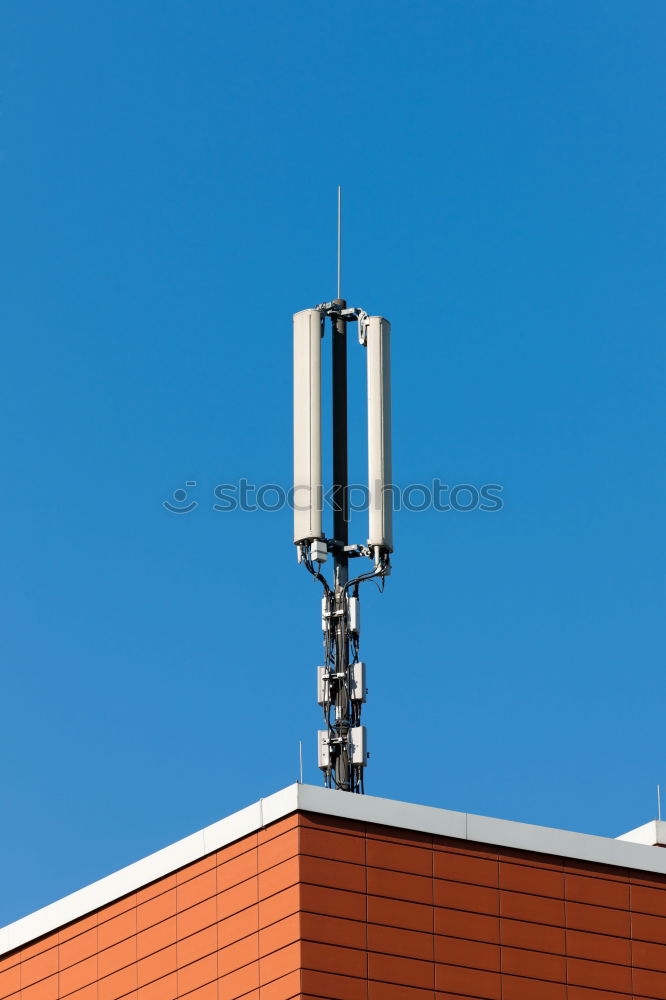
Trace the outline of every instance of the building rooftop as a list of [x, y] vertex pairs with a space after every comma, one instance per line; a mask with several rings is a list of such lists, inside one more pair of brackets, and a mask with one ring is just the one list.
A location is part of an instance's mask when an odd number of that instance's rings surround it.
[[615, 839], [555, 829], [369, 796], [362, 796], [301, 784], [294, 784], [183, 839], [0, 929], [0, 955], [13, 950], [195, 861], [294, 812], [305, 812], [382, 825], [478, 843], [666, 875], [666, 851], [655, 845], [662, 840], [654, 822]]

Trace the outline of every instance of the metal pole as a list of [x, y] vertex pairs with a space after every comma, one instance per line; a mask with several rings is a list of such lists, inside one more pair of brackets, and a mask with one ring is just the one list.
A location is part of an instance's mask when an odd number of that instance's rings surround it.
[[[334, 315], [332, 338], [332, 432], [333, 496], [334, 506], [333, 515], [335, 599], [335, 671], [337, 676], [335, 683], [335, 732], [338, 741], [335, 745], [334, 766], [336, 787], [352, 791], [352, 776], [349, 764], [348, 735], [350, 724], [350, 708], [348, 696], [348, 678], [349, 648], [345, 616], [345, 601], [343, 588], [348, 579], [348, 557], [342, 548], [348, 544], [348, 462], [347, 439], [347, 354], [346, 321]], [[341, 310], [347, 306], [345, 300], [336, 298], [334, 305]]]
[[[348, 466], [347, 443], [347, 354], [346, 321], [339, 317], [334, 317], [332, 337], [332, 418], [333, 446], [332, 450], [334, 511], [333, 516], [333, 529], [334, 539], [344, 545], [348, 545]], [[338, 570], [338, 564], [347, 566], [347, 557], [336, 553], [335, 565]], [[341, 310], [347, 307], [344, 299], [336, 299], [332, 304]]]
[[337, 296], [339, 301], [341, 297], [341, 280], [342, 276], [341, 271], [341, 254], [342, 232], [342, 203], [341, 186], [338, 186], [338, 208], [337, 231]]

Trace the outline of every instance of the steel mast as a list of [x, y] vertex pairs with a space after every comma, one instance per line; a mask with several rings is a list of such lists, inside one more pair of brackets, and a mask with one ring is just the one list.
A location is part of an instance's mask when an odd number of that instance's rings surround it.
[[[341, 194], [338, 188], [338, 298], [294, 314], [294, 541], [298, 548], [298, 559], [323, 586], [322, 627], [324, 642], [324, 663], [317, 667], [318, 702], [323, 711], [326, 728], [318, 732], [318, 762], [326, 786], [357, 793], [364, 791], [364, 773], [368, 758], [366, 730], [361, 724], [362, 706], [366, 699], [366, 665], [359, 658], [360, 617], [359, 586], [363, 581], [389, 576], [392, 546], [391, 426], [390, 421], [390, 324], [382, 317], [370, 316], [360, 308], [349, 308], [341, 295]], [[369, 536], [366, 544], [349, 544], [348, 424], [347, 403], [347, 335], [350, 322], [357, 322], [360, 345], [366, 346], [368, 398], [368, 462]], [[332, 478], [333, 538], [327, 538], [323, 530], [323, 487], [321, 449], [321, 343], [327, 318], [331, 320], [332, 380]], [[372, 567], [349, 579], [349, 561], [363, 556], [372, 559]], [[330, 584], [322, 570], [330, 552], [334, 565]]]

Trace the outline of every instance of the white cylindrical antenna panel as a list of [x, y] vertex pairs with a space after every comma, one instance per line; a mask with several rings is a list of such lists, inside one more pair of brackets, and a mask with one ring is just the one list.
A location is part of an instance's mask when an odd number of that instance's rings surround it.
[[368, 408], [368, 476], [369, 498], [369, 530], [368, 545], [391, 552], [393, 548], [392, 521], [393, 505], [392, 486], [390, 369], [390, 323], [384, 318], [375, 316], [368, 319], [366, 329]]
[[322, 537], [322, 493], [321, 416], [321, 341], [323, 326], [323, 314], [314, 308], [296, 313], [293, 318], [294, 409], [294, 542], [299, 543]]

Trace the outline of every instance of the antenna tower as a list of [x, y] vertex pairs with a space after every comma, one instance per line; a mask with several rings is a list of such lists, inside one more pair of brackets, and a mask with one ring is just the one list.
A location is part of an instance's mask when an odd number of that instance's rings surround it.
[[[359, 586], [367, 580], [384, 580], [390, 573], [390, 554], [393, 550], [392, 529], [390, 371], [390, 323], [381, 316], [370, 316], [361, 308], [349, 307], [341, 295], [341, 191], [338, 187], [338, 298], [296, 313], [293, 318], [294, 348], [294, 537], [299, 561], [323, 586], [322, 611], [324, 663], [317, 667], [318, 702], [323, 711], [325, 727], [318, 732], [318, 762], [326, 786], [357, 793], [364, 792], [364, 773], [368, 758], [366, 729], [361, 723], [361, 711], [366, 699], [366, 663], [359, 659], [360, 617]], [[359, 343], [366, 349], [367, 365], [368, 434], [368, 499], [369, 530], [366, 544], [349, 544], [348, 436], [347, 421], [347, 332], [350, 323], [357, 323]], [[321, 345], [327, 317], [330, 321], [332, 360], [332, 481], [330, 494], [333, 511], [332, 537], [326, 538], [323, 527], [323, 494], [321, 430]], [[371, 566], [349, 578], [349, 562], [361, 558], [371, 559]], [[331, 581], [325, 577], [323, 565], [331, 554], [333, 566]]]

